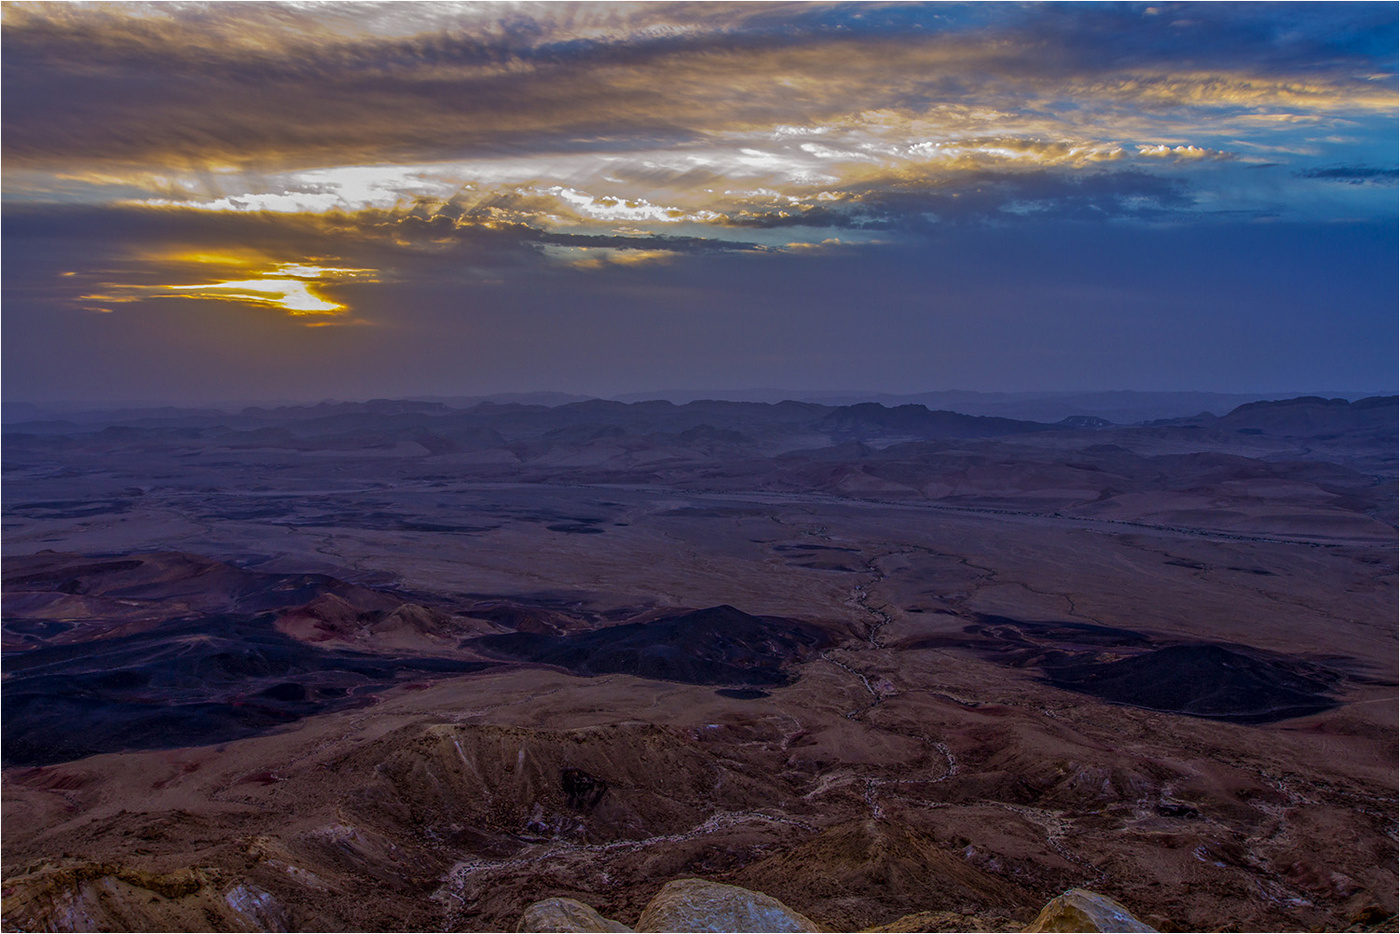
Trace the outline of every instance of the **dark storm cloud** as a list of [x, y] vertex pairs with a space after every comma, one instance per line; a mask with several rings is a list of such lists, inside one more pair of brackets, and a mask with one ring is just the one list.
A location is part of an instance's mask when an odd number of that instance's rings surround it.
[[1397, 176], [1400, 172], [1395, 168], [1383, 168], [1360, 165], [1345, 165], [1315, 168], [1297, 173], [1299, 177], [1339, 182], [1354, 185], [1367, 184], [1393, 186], [1397, 184]]

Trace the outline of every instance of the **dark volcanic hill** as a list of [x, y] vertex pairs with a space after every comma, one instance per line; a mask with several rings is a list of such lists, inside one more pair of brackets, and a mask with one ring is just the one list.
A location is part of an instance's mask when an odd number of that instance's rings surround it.
[[752, 616], [727, 604], [651, 621], [615, 626], [582, 634], [559, 636], [520, 632], [480, 637], [475, 643], [487, 650], [510, 657], [559, 666], [581, 675], [616, 673], [696, 684], [782, 685], [791, 681], [788, 666], [831, 644], [830, 637], [817, 627], [794, 620]]
[[1201, 644], [1173, 646], [1116, 661], [1071, 664], [1047, 669], [1049, 683], [1117, 703], [1242, 723], [1270, 722], [1315, 713], [1332, 708], [1336, 702], [1326, 693], [1331, 684], [1325, 674], [1296, 663], [1267, 660], [1217, 645]]
[[5, 560], [3, 633], [5, 685], [0, 753], [6, 766], [60, 762], [104, 752], [200, 745], [257, 735], [313, 714], [370, 703], [376, 693], [402, 680], [452, 676], [493, 667], [477, 660], [398, 653], [372, 653], [309, 645], [278, 629], [273, 611], [330, 600], [365, 611], [367, 617], [395, 619], [409, 609], [398, 596], [354, 585], [322, 574], [266, 574], [179, 552], [145, 553], [116, 558], [45, 552]]
[[60, 762], [104, 752], [202, 745], [253, 736], [316, 713], [369, 703], [374, 693], [402, 678], [440, 677], [484, 670], [490, 664], [443, 658], [397, 657], [314, 648], [274, 630], [272, 616], [220, 616], [173, 620], [134, 634], [37, 648], [5, 658], [6, 679], [3, 729], [3, 760], [6, 766]]

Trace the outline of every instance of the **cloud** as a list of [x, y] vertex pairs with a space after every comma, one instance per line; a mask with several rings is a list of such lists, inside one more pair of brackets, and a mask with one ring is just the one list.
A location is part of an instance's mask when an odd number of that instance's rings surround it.
[[1366, 185], [1396, 186], [1399, 172], [1396, 168], [1383, 168], [1361, 165], [1338, 165], [1311, 169], [1295, 173], [1300, 177], [1304, 178], [1338, 182], [1351, 185]]
[[151, 257], [155, 264], [187, 267], [205, 281], [150, 285], [119, 282], [100, 283], [102, 291], [77, 296], [78, 302], [91, 302], [90, 310], [110, 313], [112, 309], [102, 306], [156, 299], [183, 298], [216, 302], [228, 302], [274, 309], [311, 326], [365, 322], [348, 316], [349, 307], [328, 297], [325, 288], [346, 281], [377, 282], [376, 270], [311, 264], [306, 262], [277, 262], [239, 254], [182, 253], [171, 256]]
[[1136, 147], [1141, 155], [1147, 157], [1178, 160], [1223, 159], [1233, 158], [1232, 154], [1190, 145], [1181, 145], [1173, 146], [1166, 144], [1159, 144], [1153, 145], [1141, 144]]
[[680, 255], [677, 251], [652, 249], [620, 249], [612, 247], [558, 246], [550, 245], [545, 247], [546, 254], [560, 263], [578, 269], [598, 270], [611, 266], [635, 266], [658, 263], [669, 263]]
[[380, 288], [398, 289], [419, 278], [471, 287], [487, 280], [537, 281], [555, 269], [624, 268], [668, 263], [680, 257], [721, 252], [757, 252], [759, 245], [740, 235], [729, 239], [550, 231], [505, 216], [510, 212], [494, 200], [465, 198], [393, 209], [319, 214], [211, 211], [178, 207], [25, 206], [7, 209], [2, 221], [9, 255], [26, 259], [6, 263], [6, 276], [33, 299], [52, 306], [114, 312], [138, 305], [173, 301], [252, 305], [278, 311], [305, 325], [364, 324], [374, 320], [359, 311], [357, 296]]
[[940, 185], [926, 184], [922, 179], [893, 175], [858, 189], [844, 191], [835, 203], [789, 205], [766, 210], [747, 210], [728, 217], [728, 222], [738, 227], [809, 227], [826, 229], [927, 230], [938, 224], [1016, 223], [1032, 219], [1066, 220], [1163, 219], [1184, 217], [1195, 204], [1184, 183], [1137, 170], [1083, 174], [986, 172], [968, 175]]
[[[1082, 325], [1074, 345], [1054, 343], [1073, 375], [1104, 362], [1082, 356], [1124, 305], [1122, 295], [1194, 308], [1210, 290], [1212, 322], [1253, 301], [1272, 341], [1275, 307], [1334, 304], [1290, 280], [1313, 240], [1288, 239], [1291, 261], [1276, 261], [1280, 225], [1327, 221], [1322, 246], [1353, 221], [1370, 224], [1347, 248], [1394, 230], [1396, 9], [1392, 5], [879, 3], [12, 4], [3, 8], [4, 281], [9, 384], [102, 386], [104, 379], [176, 396], [217, 369], [231, 396], [248, 376], [318, 394], [321, 381], [408, 389], [428, 359], [454, 388], [474, 368], [528, 383], [585, 370], [595, 354], [599, 380], [673, 378], [642, 346], [677, 340], [671, 323], [690, 322], [684, 344], [709, 347], [696, 379], [755, 379], [753, 369], [725, 369], [742, 347], [752, 360], [782, 359], [796, 339], [834, 380], [863, 340], [873, 382], [906, 352], [909, 380], [926, 380], [932, 354], [974, 379], [1010, 333], [1061, 334], [1064, 320]], [[1348, 274], [1384, 313], [1371, 319], [1349, 348], [1374, 351], [1373, 320], [1393, 321], [1393, 277], [1358, 266]], [[1036, 310], [969, 343], [955, 338], [991, 308]], [[1132, 376], [1162, 343], [1154, 334], [1139, 357], [1115, 357]], [[1325, 249], [1328, 287], [1347, 251]], [[307, 329], [307, 322], [371, 322], [377, 327]], [[1245, 270], [1277, 270], [1231, 293]], [[878, 311], [874, 328], [849, 313], [858, 304]], [[1220, 242], [1264, 244], [1226, 257]], [[1233, 346], [1235, 358], [1262, 352], [1256, 340]], [[1172, 273], [1156, 251], [1178, 244]], [[1088, 322], [1077, 309], [1102, 306], [1106, 318]], [[1122, 271], [1110, 301], [1098, 284]]]
[[[279, 264], [329, 264], [405, 277], [410, 269], [473, 282], [556, 270], [639, 271], [710, 253], [800, 252], [800, 243], [906, 241], [949, 226], [1020, 225], [1067, 220], [1142, 224], [1275, 215], [1298, 189], [1297, 205], [1320, 214], [1394, 213], [1371, 189], [1394, 182], [1394, 174], [1356, 161], [1356, 146], [1394, 146], [1394, 9], [1169, 6], [1148, 17], [1139, 7], [879, 4], [393, 4], [8, 5], [3, 16], [6, 227], [43, 240], [45, 223], [61, 228], [63, 243], [93, 245], [63, 295], [150, 300], [198, 270], [167, 260], [181, 251], [261, 250], [260, 266], [187, 294], [332, 311], [368, 282], [286, 280], [277, 296], [264, 296]], [[1242, 172], [1265, 154], [1295, 174]], [[1299, 168], [1296, 159], [1339, 161], [1329, 169]], [[1306, 184], [1292, 179], [1344, 181], [1358, 190]]]
[[[1371, 79], [1394, 68], [1353, 36], [1382, 30], [1394, 16], [1338, 17], [1349, 41], [1281, 39], [1248, 13], [1202, 14], [1203, 25], [1184, 36], [1161, 18], [1128, 17], [1112, 9], [1001, 11], [1003, 22], [957, 22], [929, 6], [857, 20], [852, 8], [754, 5], [647, 5], [575, 12], [542, 3], [535, 14], [451, 5], [452, 14], [406, 4], [402, 14], [373, 6], [358, 25], [345, 8], [222, 7], [121, 8], [13, 7], [4, 30], [5, 154], [15, 164], [216, 166], [280, 169], [459, 158], [517, 152], [594, 152], [699, 143], [718, 134], [786, 125], [814, 125], [883, 109], [916, 120], [949, 105], [1011, 120], [1054, 113], [1056, 104], [1074, 100], [1077, 122], [1140, 108], [1216, 111], [1265, 107], [1325, 114], [1393, 112], [1395, 81]], [[1313, 16], [1314, 34], [1329, 21]]]

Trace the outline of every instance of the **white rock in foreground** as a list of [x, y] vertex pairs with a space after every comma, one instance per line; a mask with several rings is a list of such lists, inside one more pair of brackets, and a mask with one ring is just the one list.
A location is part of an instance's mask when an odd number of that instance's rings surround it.
[[595, 909], [574, 899], [555, 897], [538, 902], [525, 909], [516, 931], [537, 934], [548, 932], [585, 932], [589, 934], [603, 934], [607, 932], [632, 932], [631, 928], [600, 915]]
[[694, 879], [672, 881], [664, 886], [643, 911], [635, 929], [640, 932], [772, 932], [818, 932], [824, 930], [809, 919], [774, 898], [739, 887]]
[[1050, 901], [1031, 924], [1023, 930], [1028, 934], [1036, 932], [1153, 932], [1157, 930], [1138, 920], [1122, 905], [1110, 898], [1087, 890], [1075, 888]]

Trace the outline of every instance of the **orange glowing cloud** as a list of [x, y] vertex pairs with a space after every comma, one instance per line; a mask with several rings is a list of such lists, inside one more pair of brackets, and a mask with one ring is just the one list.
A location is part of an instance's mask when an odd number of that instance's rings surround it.
[[[79, 296], [80, 301], [105, 304], [138, 302], [146, 300], [179, 297], [215, 302], [235, 303], [274, 309], [310, 325], [351, 322], [331, 320], [345, 318], [351, 310], [348, 306], [325, 295], [322, 290], [326, 286], [346, 282], [377, 282], [377, 270], [319, 265], [309, 262], [259, 262], [248, 253], [189, 253], [160, 257], [166, 264], [189, 265], [193, 270], [228, 269], [240, 278], [213, 278], [209, 281], [184, 284], [160, 284], [102, 283], [102, 291]], [[93, 311], [110, 312], [110, 308], [89, 306]]]

